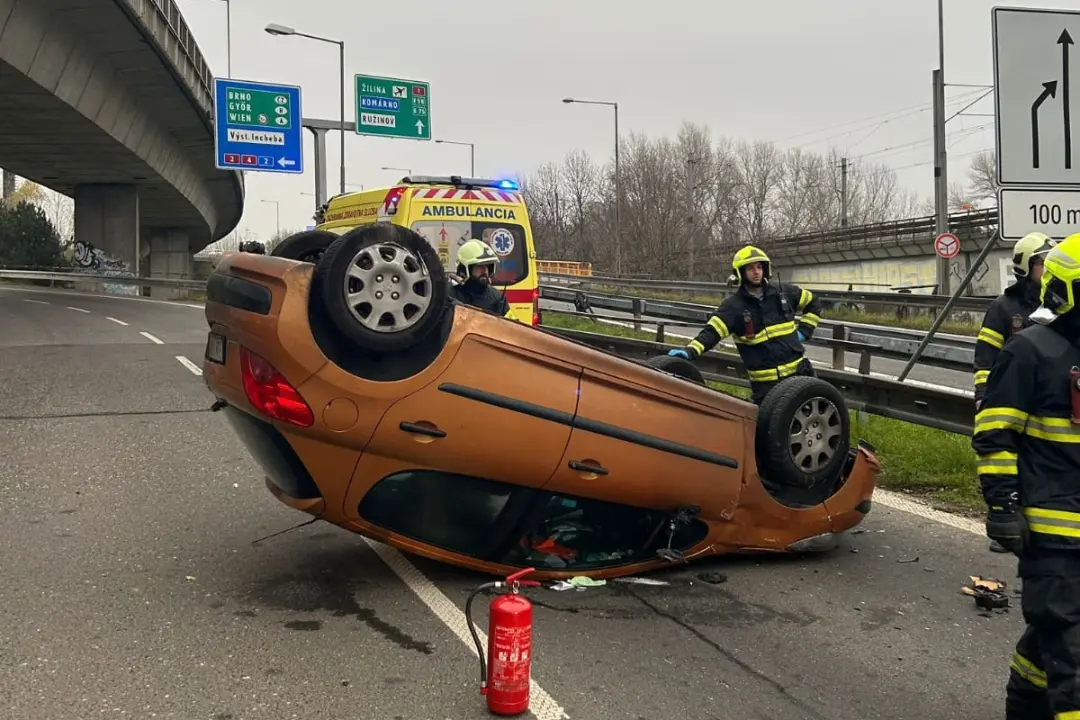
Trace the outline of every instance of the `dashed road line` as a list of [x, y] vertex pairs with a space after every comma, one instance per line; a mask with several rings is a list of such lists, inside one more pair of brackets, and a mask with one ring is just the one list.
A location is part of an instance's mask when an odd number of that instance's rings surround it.
[[35, 304], [49, 305], [51, 303], [49, 303], [45, 301], [25, 298], [24, 302]]
[[164, 342], [155, 336], [145, 331], [140, 331], [140, 335], [144, 336], [146, 338], [156, 344], [161, 345], [165, 344]]
[[71, 306], [66, 306], [66, 308], [75, 311], [88, 314], [91, 312], [89, 310], [77, 307]]
[[184, 356], [175, 356], [178, 361], [186, 368], [196, 376], [203, 376], [203, 371], [199, 366], [189, 359]]
[[107, 320], [111, 321], [122, 326], [128, 326], [128, 323], [110, 316], [107, 316]]

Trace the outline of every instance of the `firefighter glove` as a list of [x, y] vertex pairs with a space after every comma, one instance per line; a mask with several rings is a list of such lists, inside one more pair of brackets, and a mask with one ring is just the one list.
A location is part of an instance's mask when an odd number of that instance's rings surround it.
[[1028, 543], [1028, 529], [1026, 521], [1019, 509], [1012, 505], [1004, 507], [991, 507], [986, 520], [986, 533], [989, 538], [998, 542], [1010, 552], [1019, 557]]
[[688, 351], [682, 348], [677, 348], [669, 351], [669, 356], [681, 357], [688, 360], [690, 359], [690, 355]]

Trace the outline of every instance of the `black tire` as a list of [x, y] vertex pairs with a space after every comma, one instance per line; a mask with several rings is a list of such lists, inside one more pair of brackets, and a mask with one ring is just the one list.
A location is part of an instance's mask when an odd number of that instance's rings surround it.
[[705, 386], [705, 380], [699, 368], [690, 361], [677, 356], [661, 355], [649, 359], [644, 363], [650, 366], [662, 371]]
[[323, 230], [311, 230], [296, 233], [282, 240], [271, 252], [271, 256], [280, 257], [304, 262], [317, 263], [331, 245], [340, 238], [337, 234]]
[[[843, 396], [835, 386], [819, 378], [807, 376], [794, 376], [781, 381], [768, 394], [758, 409], [755, 442], [759, 475], [773, 485], [807, 489], [831, 488], [842, 472], [850, 446], [850, 418]], [[811, 433], [802, 440], [807, 443], [801, 447], [790, 439], [798, 433]], [[810, 443], [819, 443], [818, 448], [810, 447]]]
[[[440, 325], [449, 307], [448, 282], [438, 254], [429, 242], [412, 230], [389, 223], [378, 223], [355, 229], [336, 239], [316, 265], [313, 281], [311, 302], [318, 303], [335, 329], [349, 342], [362, 351], [379, 354], [404, 351], [416, 346]], [[411, 289], [415, 301], [392, 307], [399, 315], [375, 307], [376, 293], [395, 294]], [[370, 286], [349, 272], [355, 268], [361, 275], [371, 273]], [[349, 302], [346, 291], [361, 296]], [[399, 322], [395, 325], [385, 323], [388, 315]]]

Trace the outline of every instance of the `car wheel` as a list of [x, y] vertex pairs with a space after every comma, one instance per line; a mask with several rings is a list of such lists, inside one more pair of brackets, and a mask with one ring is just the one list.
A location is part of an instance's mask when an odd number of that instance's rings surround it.
[[317, 263], [329, 247], [339, 238], [338, 234], [322, 230], [310, 230], [293, 234], [276, 245], [270, 255], [310, 263]]
[[677, 356], [661, 355], [646, 360], [645, 364], [684, 379], [700, 384], [705, 386], [705, 380], [699, 368], [690, 361]]
[[826, 485], [831, 489], [831, 482], [837, 479], [846, 461], [850, 444], [850, 419], [843, 396], [835, 386], [819, 378], [807, 376], [797, 376], [783, 380], [769, 392], [758, 411], [756, 433], [757, 459], [761, 475], [775, 485], [808, 489]]
[[360, 349], [378, 353], [406, 350], [416, 345], [439, 325], [448, 306], [448, 283], [438, 255], [430, 243], [413, 230], [388, 223], [379, 223], [355, 229], [335, 240], [317, 264], [312, 286], [330, 321], [340, 333]]

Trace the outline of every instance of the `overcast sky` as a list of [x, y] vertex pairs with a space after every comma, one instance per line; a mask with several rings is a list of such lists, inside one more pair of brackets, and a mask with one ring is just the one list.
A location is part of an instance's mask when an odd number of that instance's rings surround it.
[[[525, 174], [580, 147], [599, 159], [609, 158], [614, 143], [611, 108], [560, 103], [564, 96], [619, 102], [621, 131], [673, 136], [684, 120], [707, 124], [715, 134], [824, 151], [833, 145], [857, 160], [885, 162], [898, 169], [900, 181], [924, 195], [932, 194], [931, 74], [937, 63], [937, 0], [710, 0], [525, 0], [496, 2], [297, 0], [232, 0], [232, 75], [237, 79], [300, 85], [303, 89], [303, 116], [336, 120], [339, 113], [337, 46], [302, 38], [269, 36], [263, 29], [270, 22], [346, 42], [346, 120], [354, 120], [352, 75], [363, 72], [431, 82], [431, 120], [435, 138], [476, 143], [477, 175]], [[950, 83], [985, 87], [949, 87], [950, 114], [988, 88], [993, 80], [990, 18], [994, 0], [945, 0], [946, 80]], [[468, 173], [468, 147], [367, 137], [347, 136], [347, 183], [372, 187], [389, 185], [404, 173], [379, 169], [384, 166], [411, 168], [414, 173]], [[306, 172], [302, 177], [247, 173], [248, 203], [241, 225], [268, 239], [275, 230], [275, 206], [260, 201], [279, 201], [283, 229], [309, 225], [314, 202], [313, 149], [306, 132]], [[227, 76], [226, 7], [224, 0], [177, 0], [204, 55], [217, 75]], [[949, 122], [950, 180], [964, 180], [972, 153], [994, 147], [993, 117], [961, 116]], [[338, 189], [338, 136], [328, 135], [328, 191]], [[968, 113], [993, 113], [992, 94], [969, 109]], [[1040, 3], [1017, 1], [1013, 5], [1038, 7]]]

